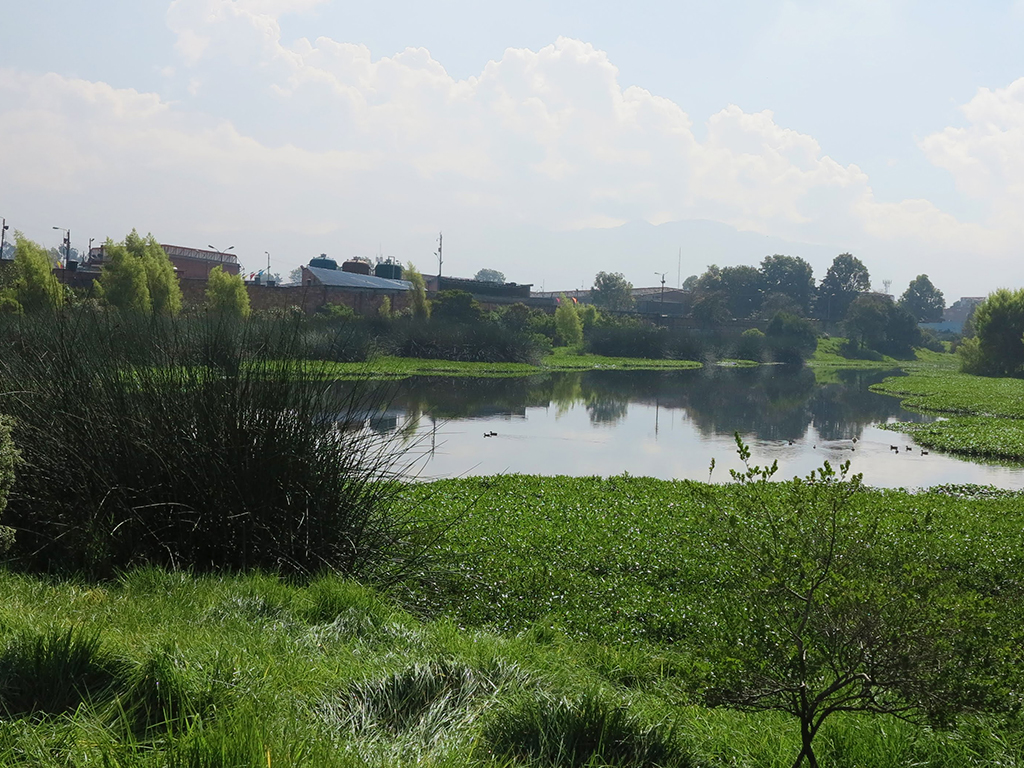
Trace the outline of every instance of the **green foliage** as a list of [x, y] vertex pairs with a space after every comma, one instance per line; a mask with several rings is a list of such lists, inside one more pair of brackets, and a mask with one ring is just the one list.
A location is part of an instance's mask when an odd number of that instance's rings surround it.
[[614, 766], [688, 766], [692, 764], [690, 757], [678, 747], [666, 729], [648, 726], [625, 707], [609, 701], [592, 690], [573, 697], [541, 695], [521, 697], [492, 715], [484, 729], [484, 738], [495, 753], [541, 766], [580, 768], [591, 765]]
[[817, 335], [813, 325], [807, 320], [785, 312], [778, 312], [767, 325], [766, 333], [767, 341], [771, 348], [774, 358], [780, 362], [795, 364], [801, 363], [811, 355], [817, 349]]
[[378, 308], [378, 315], [383, 318], [386, 319], [390, 318], [392, 314], [392, 307], [390, 297], [384, 295]]
[[487, 268], [483, 268], [476, 273], [474, 280], [485, 282], [489, 282], [501, 284], [505, 284], [505, 275], [501, 272], [497, 270]]
[[735, 497], [737, 503], [719, 510], [725, 532], [723, 554], [731, 581], [715, 635], [715, 650], [725, 661], [708, 695], [709, 703], [755, 710], [786, 712], [799, 720], [802, 740], [795, 767], [805, 758], [815, 767], [814, 740], [824, 722], [838, 712], [893, 713], [906, 717], [916, 712], [948, 716], [955, 707], [954, 693], [943, 688], [955, 685], [956, 646], [969, 627], [970, 611], [958, 617], [959, 598], [949, 599], [948, 578], [922, 564], [933, 555], [928, 537], [906, 536], [895, 546], [881, 530], [881, 512], [855, 508], [851, 500], [861, 491], [860, 475], [849, 476], [848, 461], [837, 472], [827, 463], [807, 477], [773, 487], [768, 484], [778, 468], [750, 465], [751, 453], [737, 433], [736, 442], [745, 470], [731, 472], [744, 491]]
[[125, 237], [124, 246], [128, 252], [142, 263], [145, 270], [147, 287], [153, 313], [159, 315], [176, 315], [182, 308], [182, 293], [172, 264], [163, 249], [149, 233], [144, 239], [134, 229]]
[[944, 295], [931, 282], [926, 274], [921, 274], [911, 281], [907, 289], [902, 295], [899, 301], [899, 305], [908, 312], [919, 322], [941, 322], [945, 306]]
[[564, 346], [577, 347], [583, 343], [583, 324], [578, 312], [576, 303], [568, 298], [563, 293], [555, 313], [555, 324], [559, 338]]
[[[12, 436], [12, 420], [0, 413], [0, 523], [3, 519], [3, 514], [6, 508], [8, 495], [15, 482], [16, 471], [21, 461], [20, 453], [15, 446]], [[0, 525], [0, 557], [14, 544], [14, 530], [8, 526]]]
[[145, 262], [123, 243], [116, 244], [108, 238], [104, 246], [104, 263], [98, 283], [98, 294], [109, 304], [121, 310], [149, 314], [153, 311], [153, 302], [150, 295], [148, 275]]
[[431, 318], [442, 322], [463, 323], [469, 324], [482, 322], [482, 312], [478, 303], [469, 292], [461, 290], [445, 290], [437, 293], [432, 301]]
[[792, 302], [796, 311], [802, 315], [808, 315], [814, 294], [814, 285], [813, 270], [810, 264], [801, 258], [775, 254], [763, 259], [760, 266], [762, 285], [766, 302], [772, 294], [784, 296]]
[[962, 365], [965, 372], [991, 376], [1018, 376], [1024, 369], [1024, 289], [1011, 290], [999, 288], [975, 309], [972, 318], [972, 324], [977, 340], [977, 346], [970, 346], [961, 353]]
[[214, 313], [224, 317], [243, 319], [249, 316], [251, 311], [248, 293], [240, 275], [233, 275], [225, 271], [219, 265], [210, 270], [206, 291], [207, 306]]
[[600, 271], [595, 277], [591, 292], [591, 302], [599, 308], [614, 311], [627, 311], [633, 309], [635, 303], [632, 293], [633, 285], [627, 281], [622, 273], [611, 273]]
[[755, 328], [746, 330], [742, 333], [735, 352], [735, 357], [759, 362], [763, 359], [767, 350], [767, 339], [765, 333]]
[[372, 397], [333, 390], [304, 354], [303, 336], [279, 325], [225, 323], [212, 316], [180, 321], [82, 312], [52, 321], [5, 328], [0, 359], [0, 391], [10, 392], [2, 408], [14, 418], [13, 435], [23, 459], [4, 519], [18, 534], [11, 554], [23, 568], [107, 574], [141, 561], [208, 571], [260, 567], [275, 571], [306, 572], [328, 568], [351, 572], [390, 567], [403, 557], [401, 516], [389, 506], [397, 487], [391, 467], [402, 447], [360, 430], [337, 428], [362, 422], [382, 405]]
[[892, 301], [888, 296], [863, 294], [857, 297], [849, 306], [843, 325], [848, 338], [853, 344], [852, 353], [859, 347], [898, 357], [912, 357], [914, 347], [919, 345], [922, 339], [916, 321], [910, 313]]
[[46, 249], [25, 237], [19, 232], [15, 232], [16, 239], [14, 262], [15, 275], [9, 298], [16, 300], [26, 314], [54, 310], [63, 305], [64, 295], [63, 289], [53, 272], [53, 267]]
[[429, 319], [431, 312], [431, 306], [426, 297], [426, 285], [423, 276], [411, 261], [407, 263], [402, 277], [412, 284], [412, 293], [410, 307], [413, 317], [419, 320]]
[[836, 257], [818, 288], [815, 298], [815, 307], [817, 316], [826, 322], [835, 322], [844, 319], [848, 308], [858, 294], [870, 290], [870, 278], [868, 270], [859, 259], [847, 252]]

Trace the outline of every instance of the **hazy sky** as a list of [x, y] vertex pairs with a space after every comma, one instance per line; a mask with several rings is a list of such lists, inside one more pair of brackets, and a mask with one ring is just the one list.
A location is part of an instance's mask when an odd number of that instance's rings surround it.
[[444, 230], [445, 273], [469, 277], [484, 266], [548, 290], [589, 286], [597, 270], [622, 271], [637, 286], [701, 272], [709, 264], [754, 264], [775, 251], [805, 257], [821, 278], [834, 255], [849, 250], [866, 262], [877, 288], [888, 278], [897, 296], [922, 271], [952, 300], [1024, 284], [1024, 2], [849, 2], [671, 2], [352, 2], [336, 0], [34, 0], [5, 8], [0, 36], [0, 216], [32, 238], [54, 246], [67, 226], [80, 249], [92, 238], [121, 238], [133, 227], [174, 245], [234, 247], [247, 272], [265, 266], [267, 250], [282, 274], [322, 252], [340, 258], [384, 252], [434, 273], [437, 232]]

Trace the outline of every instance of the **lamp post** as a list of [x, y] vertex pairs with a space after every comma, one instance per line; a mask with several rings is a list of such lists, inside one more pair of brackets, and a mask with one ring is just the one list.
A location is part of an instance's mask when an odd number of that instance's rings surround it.
[[267, 257], [266, 279], [264, 282], [268, 285], [270, 284], [271, 256], [268, 250], [264, 252]]
[[661, 276], [661, 297], [660, 301], [661, 305], [661, 313], [664, 314], [664, 294], [666, 278], [667, 273], [663, 272], [655, 272], [655, 274]]
[[227, 251], [230, 251], [234, 249], [234, 245], [229, 246], [228, 248], [222, 251], [214, 246], [208, 244], [208, 248], [216, 252], [221, 257], [220, 261], [222, 262], [226, 259], [223, 258], [227, 255]]

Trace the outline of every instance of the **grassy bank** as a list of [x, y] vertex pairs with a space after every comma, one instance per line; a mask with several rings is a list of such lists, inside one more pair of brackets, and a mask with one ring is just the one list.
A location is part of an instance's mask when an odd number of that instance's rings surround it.
[[902, 405], [909, 409], [946, 415], [950, 417], [928, 424], [898, 423], [888, 427], [913, 435], [916, 442], [926, 447], [957, 454], [1013, 462], [1024, 462], [1024, 380], [1017, 379], [980, 377], [951, 370], [918, 370], [905, 377], [889, 378], [871, 389], [901, 398]]
[[[790, 721], [776, 714], [741, 714], [692, 703], [691, 666], [671, 648], [574, 640], [541, 624], [521, 633], [502, 633], [419, 619], [367, 588], [329, 576], [300, 587], [267, 576], [196, 577], [145, 568], [108, 583], [53, 582], [0, 573], [0, 669], [4, 675], [0, 693], [8, 713], [0, 724], [0, 765], [160, 767], [368, 766], [781, 766], [790, 763], [798, 742]], [[953, 731], [934, 731], [887, 718], [839, 717], [818, 737], [821, 764], [956, 766], [1014, 764], [1022, 758], [1015, 731], [990, 718], [966, 718]]]
[[677, 370], [699, 368], [703, 365], [697, 361], [610, 357], [588, 354], [570, 354], [558, 349], [554, 354], [545, 357], [540, 365], [513, 363], [467, 362], [386, 356], [374, 358], [368, 362], [334, 363], [317, 363], [316, 368], [318, 375], [327, 375], [339, 379], [376, 379], [403, 378], [416, 375], [484, 377], [508, 377], [532, 375], [549, 371], [624, 370]]

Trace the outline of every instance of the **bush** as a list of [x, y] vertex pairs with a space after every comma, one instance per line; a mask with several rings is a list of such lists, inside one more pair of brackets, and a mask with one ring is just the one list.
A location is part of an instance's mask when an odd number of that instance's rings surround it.
[[766, 336], [761, 330], [754, 328], [750, 328], [742, 333], [734, 354], [736, 358], [755, 361], [760, 361], [764, 358], [767, 348]]
[[666, 356], [667, 340], [668, 335], [666, 330], [649, 323], [632, 319], [617, 319], [607, 315], [601, 322], [590, 327], [585, 333], [586, 349], [591, 353], [605, 356], [656, 359], [661, 359]]
[[386, 335], [379, 338], [378, 343], [382, 352], [398, 356], [472, 362], [512, 362], [533, 363], [539, 360], [543, 351], [532, 333], [511, 330], [498, 324], [486, 322], [468, 323], [439, 320], [435, 316], [428, 322], [407, 318], [396, 319], [390, 326]]
[[784, 312], [779, 312], [771, 320], [766, 330], [767, 343], [776, 361], [784, 363], [800, 364], [817, 349], [817, 335], [811, 322], [803, 318]]
[[0, 352], [0, 386], [9, 393], [0, 406], [14, 417], [14, 437], [24, 458], [8, 503], [8, 521], [18, 534], [13, 554], [22, 566], [38, 570], [75, 570], [102, 576], [137, 563], [203, 570], [263, 568], [287, 572], [321, 571], [366, 572], [398, 555], [401, 524], [389, 503], [399, 487], [391, 467], [397, 451], [371, 431], [357, 428], [381, 405], [357, 389], [354, 394], [331, 387], [303, 360], [300, 335], [278, 327], [205, 318], [192, 322], [85, 313], [6, 327]]

